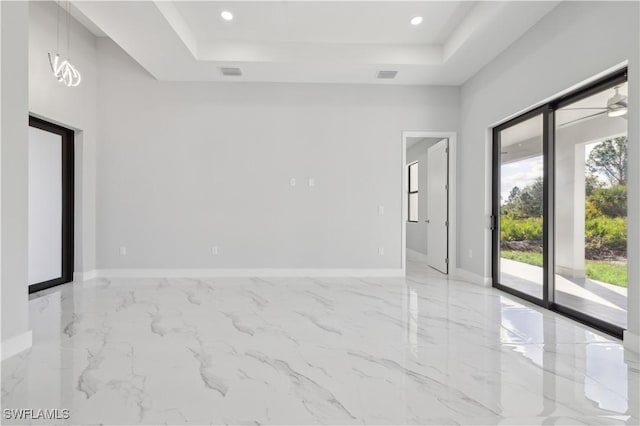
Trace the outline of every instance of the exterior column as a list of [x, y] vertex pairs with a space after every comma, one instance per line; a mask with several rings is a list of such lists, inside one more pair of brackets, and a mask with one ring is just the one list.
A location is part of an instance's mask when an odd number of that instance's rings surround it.
[[581, 143], [575, 144], [570, 141], [558, 140], [556, 146], [556, 166], [555, 223], [556, 240], [555, 251], [556, 255], [555, 264], [555, 272], [567, 277], [581, 279], [585, 277], [585, 162], [585, 145]]

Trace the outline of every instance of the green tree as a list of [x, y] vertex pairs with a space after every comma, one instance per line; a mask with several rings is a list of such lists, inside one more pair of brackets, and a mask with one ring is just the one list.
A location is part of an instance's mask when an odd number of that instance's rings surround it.
[[539, 177], [534, 182], [523, 189], [520, 199], [521, 207], [520, 205], [522, 217], [535, 217], [542, 216], [543, 212], [543, 178]]
[[603, 141], [594, 147], [590, 153], [586, 164], [588, 169], [591, 174], [602, 175], [606, 177], [610, 186], [626, 185], [627, 181], [627, 136], [608, 139]]
[[509, 197], [507, 201], [508, 203], [512, 202], [517, 199], [520, 193], [520, 189], [518, 186], [514, 186], [510, 192]]
[[542, 216], [543, 206], [543, 179], [540, 177], [530, 184], [521, 189], [517, 185], [512, 189], [506, 202], [502, 207], [502, 214], [510, 217], [514, 219], [519, 219]]
[[594, 216], [592, 206], [600, 215], [612, 218], [627, 216], [627, 190], [626, 186], [620, 185], [609, 187], [603, 187], [595, 189], [592, 194], [587, 199], [587, 213], [592, 217]]
[[593, 174], [588, 174], [585, 178], [585, 195], [588, 197], [592, 195], [596, 189], [603, 187], [603, 183], [600, 180], [597, 175]]

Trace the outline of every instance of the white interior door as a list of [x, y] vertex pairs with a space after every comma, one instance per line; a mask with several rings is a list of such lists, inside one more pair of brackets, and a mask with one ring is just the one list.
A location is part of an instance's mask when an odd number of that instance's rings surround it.
[[448, 273], [448, 139], [443, 140], [428, 148], [427, 171], [427, 261], [429, 266], [443, 273]]
[[28, 216], [28, 284], [30, 285], [47, 281], [61, 277], [62, 273], [62, 139], [60, 135], [29, 126], [29, 170], [28, 197], [29, 203]]

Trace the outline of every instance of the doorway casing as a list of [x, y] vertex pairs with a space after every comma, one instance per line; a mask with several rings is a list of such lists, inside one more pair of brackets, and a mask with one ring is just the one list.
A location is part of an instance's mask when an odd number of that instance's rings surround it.
[[29, 126], [38, 129], [61, 136], [61, 183], [61, 212], [62, 220], [60, 224], [61, 228], [61, 276], [50, 280], [29, 285], [28, 290], [31, 293], [73, 281], [74, 261], [74, 199], [75, 195], [74, 184], [75, 169], [74, 140], [75, 134], [73, 130], [42, 119], [33, 115], [29, 115]]
[[457, 240], [456, 233], [457, 227], [456, 190], [457, 136], [456, 132], [444, 131], [402, 131], [402, 138], [401, 166], [402, 180], [401, 233], [401, 266], [403, 275], [406, 275], [406, 261], [407, 257], [406, 238], [406, 220], [408, 211], [408, 179], [406, 171], [406, 163], [407, 139], [412, 138], [433, 138], [448, 139], [449, 143], [448, 192], [449, 201], [448, 252], [448, 257], [449, 261], [448, 266], [449, 275], [457, 275]]

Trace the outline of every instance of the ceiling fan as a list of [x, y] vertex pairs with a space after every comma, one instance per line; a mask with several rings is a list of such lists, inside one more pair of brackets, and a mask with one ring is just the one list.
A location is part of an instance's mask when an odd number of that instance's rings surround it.
[[627, 118], [627, 97], [619, 92], [620, 86], [615, 86], [615, 93], [612, 97], [608, 99], [606, 107], [595, 107], [591, 108], [587, 107], [577, 108], [562, 108], [562, 110], [600, 110], [597, 112], [562, 124], [558, 127], [563, 127], [571, 124], [577, 122], [587, 119], [606, 114], [610, 117], [620, 117]]

